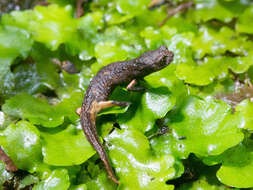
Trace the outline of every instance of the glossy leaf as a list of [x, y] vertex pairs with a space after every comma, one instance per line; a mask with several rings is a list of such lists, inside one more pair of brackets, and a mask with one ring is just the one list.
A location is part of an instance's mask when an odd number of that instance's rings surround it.
[[[236, 153], [229, 156], [231, 156], [230, 158], [231, 160], [224, 163], [223, 163], [221, 167], [217, 173], [217, 176], [221, 182], [227, 185], [240, 188], [244, 188], [253, 187], [252, 179], [252, 175], [250, 175], [251, 170], [252, 172], [253, 164], [253, 156], [252, 151], [247, 153], [245, 149], [242, 153], [239, 149], [238, 151], [234, 152]], [[246, 156], [247, 159], [244, 158], [241, 160], [242, 155]]]
[[65, 169], [56, 169], [45, 179], [33, 187], [33, 190], [46, 190], [44, 189], [51, 190], [67, 190], [70, 185], [68, 173], [69, 172]]
[[95, 152], [90, 144], [86, 139], [82, 130], [78, 129], [74, 126], [70, 124], [67, 128], [61, 131], [55, 130], [57, 131], [41, 132], [41, 135], [43, 140], [42, 147], [44, 159], [44, 162], [51, 165], [58, 166], [65, 166], [78, 165], [84, 162], [88, 159], [93, 155], [95, 154]]
[[197, 190], [201, 189], [216, 190], [230, 190], [231, 188], [232, 187], [227, 187], [222, 185], [212, 184], [214, 183], [207, 181], [209, 180], [204, 177], [201, 177], [199, 180], [195, 181], [192, 183], [182, 185], [178, 190]]
[[243, 128], [250, 130], [253, 130], [253, 123], [252, 119], [253, 113], [253, 103], [248, 99], [241, 102], [241, 103], [236, 106], [236, 113], [237, 111], [238, 115], [241, 115], [243, 119], [243, 124], [244, 124]]
[[196, 52], [195, 55], [196, 58], [204, 58], [202, 57], [208, 54], [209, 55], [221, 55], [225, 53], [227, 51], [231, 52], [235, 54], [242, 55], [247, 54], [247, 46], [245, 40], [241, 37], [236, 34], [233, 30], [227, 27], [223, 27], [218, 31], [210, 27], [203, 27], [199, 29], [199, 33], [193, 43], [193, 50]]
[[95, 49], [95, 56], [97, 59], [98, 63], [92, 65], [92, 69], [94, 73], [95, 73], [102, 67], [110, 63], [119, 61], [123, 61], [127, 59], [131, 59], [137, 56], [139, 56], [142, 51], [142, 42], [140, 38], [136, 35], [134, 33], [130, 33], [118, 27], [109, 27], [105, 32], [103, 41], [100, 42], [96, 44]]
[[0, 74], [1, 72], [0, 79], [0, 96], [5, 96], [11, 94], [13, 89], [14, 89], [14, 82], [13, 78], [14, 78], [13, 74], [11, 72], [10, 67], [13, 63], [16, 58], [19, 57], [25, 58], [30, 50], [33, 42], [30, 38], [29, 34], [26, 32], [17, 28], [13, 27], [0, 27]]
[[251, 34], [253, 33], [252, 24], [251, 19], [252, 21], [253, 15], [252, 17], [253, 7], [251, 6], [250, 6], [243, 12], [244, 13], [239, 16], [238, 21], [236, 25], [236, 30], [241, 33], [246, 33]]
[[109, 190], [115, 190], [116, 188], [116, 184], [113, 183], [108, 177], [106, 172], [102, 171], [102, 173], [100, 170], [100, 174], [99, 172], [98, 176], [91, 180], [87, 182], [87, 189], [96, 190], [104, 189]]
[[252, 63], [250, 60], [252, 59], [252, 55], [250, 54], [246, 56], [236, 57], [229, 57], [225, 56], [209, 57], [204, 58], [204, 60], [190, 64], [185, 63], [178, 65], [176, 70], [176, 74], [178, 78], [183, 80], [188, 83], [196, 85], [202, 86], [210, 84], [215, 80], [213, 79], [224, 79], [228, 74], [230, 68], [233, 72], [238, 73], [242, 73], [248, 70]]
[[132, 0], [127, 1], [121, 0], [116, 0], [116, 4], [117, 10], [121, 13], [128, 14], [132, 14], [136, 15], [139, 14], [146, 9], [147, 9], [147, 4], [148, 6], [149, 2], [148, 0], [142, 0], [138, 1]]
[[147, 131], [152, 129], [155, 123], [156, 119], [161, 118], [165, 116], [167, 112], [171, 110], [175, 104], [175, 98], [171, 93], [166, 87], [160, 87], [158, 88], [152, 88], [148, 90], [143, 94], [139, 96], [140, 100], [136, 100], [141, 102], [141, 104], [137, 106], [135, 106], [139, 103], [135, 102], [132, 102], [132, 106], [129, 108], [127, 112], [118, 116], [118, 121], [122, 128], [133, 128], [138, 129], [143, 132], [147, 132]]
[[72, 11], [71, 6], [61, 7], [56, 5], [52, 5], [47, 7], [37, 6], [34, 10], [30, 10], [23, 12], [17, 12], [19, 11], [14, 12], [10, 15], [5, 15], [2, 22], [8, 25], [15, 26], [22, 28], [30, 33], [32, 32], [34, 40], [44, 43], [53, 50], [56, 50], [60, 44], [70, 39], [74, 33], [75, 29], [75, 25], [76, 23], [72, 16]]
[[242, 143], [241, 143], [235, 147], [229, 149], [222, 154], [218, 156], [216, 156], [204, 158], [204, 162], [210, 165], [216, 164], [218, 163], [222, 163], [222, 165], [218, 171], [217, 174], [218, 179], [223, 183], [232, 187], [245, 188], [253, 187], [252, 179], [252, 175], [250, 175], [253, 165], [253, 159], [252, 140], [246, 140]]
[[5, 165], [1, 160], [0, 163], [0, 186], [2, 187], [4, 183], [8, 180], [10, 180], [13, 176], [13, 174], [9, 172], [8, 173], [5, 169]]
[[5, 130], [1, 132], [0, 141], [1, 146], [7, 155], [12, 159], [16, 166], [20, 169], [27, 170], [31, 172], [34, 172], [41, 163], [42, 159], [41, 144], [40, 137], [40, 133], [35, 126], [34, 126], [30, 123], [26, 121], [21, 121], [16, 124], [10, 124]]
[[43, 125], [45, 127], [56, 127], [63, 123], [64, 119], [63, 115], [59, 114], [54, 106], [50, 106], [45, 100], [37, 98], [25, 93], [22, 93], [17, 95], [6, 101], [6, 102], [3, 106], [3, 108], [4, 112], [10, 115], [20, 118], [24, 119], [28, 119], [31, 123], [39, 125]]
[[195, 21], [198, 22], [203, 21], [205, 22], [212, 19], [216, 19], [225, 22], [229, 22], [244, 10], [249, 2], [249, 1], [236, 1], [216, 0], [193, 0], [196, 4], [196, 10], [192, 11], [193, 16]]
[[201, 156], [216, 155], [220, 154], [229, 148], [235, 146], [243, 140], [244, 136], [242, 132], [237, 128], [241, 125], [241, 118], [231, 114], [231, 108], [225, 103], [221, 101], [216, 101], [209, 98], [205, 100], [189, 96], [182, 105], [176, 115], [171, 114], [171, 121], [170, 125], [172, 132], [151, 141], [152, 147], [160, 154], [166, 154], [171, 153], [181, 158], [187, 158], [191, 152]]
[[38, 92], [43, 92], [49, 89], [52, 90], [56, 89], [59, 85], [59, 83], [60, 83], [58, 74], [56, 72], [56, 65], [51, 62], [47, 62], [42, 61], [44, 62], [40, 62], [32, 64], [22, 64], [16, 67], [13, 73], [14, 77], [15, 85], [15, 91], [20, 93], [21, 92], [25, 92], [31, 94], [40, 93]]
[[[161, 157], [156, 157], [152, 152], [150, 148], [146, 137], [142, 133], [135, 129], [123, 129], [121, 130], [115, 130], [107, 139], [108, 148], [110, 157], [114, 166], [115, 166], [116, 173], [119, 177], [121, 183], [118, 189], [143, 189], [173, 189], [173, 186], [165, 184], [166, 180], [173, 178], [175, 175], [174, 160], [173, 156], [169, 155]], [[124, 141], [121, 140], [124, 139]]]

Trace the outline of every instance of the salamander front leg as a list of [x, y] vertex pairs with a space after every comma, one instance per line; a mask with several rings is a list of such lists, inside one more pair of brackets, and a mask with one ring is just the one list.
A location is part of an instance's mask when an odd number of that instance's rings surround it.
[[128, 91], [144, 91], [145, 89], [145, 87], [137, 86], [138, 87], [134, 86], [137, 84], [137, 80], [135, 79], [131, 81], [126, 88]]

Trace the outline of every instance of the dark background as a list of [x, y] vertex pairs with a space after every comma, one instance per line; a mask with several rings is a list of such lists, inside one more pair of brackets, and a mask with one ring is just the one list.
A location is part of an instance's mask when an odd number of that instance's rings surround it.
[[45, 4], [46, 2], [46, 0], [0, 0], [0, 15], [4, 14], [2, 13], [7, 13], [13, 10], [20, 10], [29, 9], [33, 7], [38, 4]]

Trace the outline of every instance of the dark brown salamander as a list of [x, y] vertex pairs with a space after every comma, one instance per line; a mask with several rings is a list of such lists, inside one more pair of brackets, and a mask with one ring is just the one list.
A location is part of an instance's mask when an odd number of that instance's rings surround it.
[[168, 65], [173, 59], [173, 53], [167, 50], [167, 48], [163, 46], [159, 47], [161, 48], [155, 50], [144, 53], [143, 55], [135, 59], [127, 61], [123, 61], [112, 63], [102, 68], [91, 81], [87, 89], [81, 109], [80, 118], [82, 127], [87, 139], [92, 145], [99, 155], [105, 166], [109, 177], [116, 183], [119, 183], [115, 176], [106, 153], [105, 149], [101, 143], [97, 133], [96, 128], [95, 122], [97, 113], [104, 108], [108, 108], [114, 106], [126, 106], [130, 104], [129, 102], [122, 102], [110, 100], [107, 100], [109, 96], [115, 87], [119, 85], [129, 83], [126, 90], [139, 90], [138, 87], [134, 87], [138, 79], [140, 79], [149, 74], [162, 69]]

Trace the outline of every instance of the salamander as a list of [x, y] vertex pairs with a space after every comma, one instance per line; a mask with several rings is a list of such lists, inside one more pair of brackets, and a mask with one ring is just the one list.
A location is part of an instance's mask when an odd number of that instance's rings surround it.
[[89, 85], [86, 91], [82, 106], [79, 112], [81, 125], [87, 139], [91, 144], [94, 148], [103, 162], [109, 177], [116, 183], [119, 184], [119, 182], [116, 177], [111, 166], [106, 152], [99, 138], [98, 134], [96, 130], [96, 126], [95, 122], [97, 113], [103, 109], [108, 108], [114, 106], [126, 106], [130, 104], [130, 102], [121, 102], [113, 100], [108, 100], [108, 98], [114, 89], [119, 85], [128, 84], [127, 90], [137, 91], [142, 88], [135, 86], [138, 79], [143, 79], [147, 75], [156, 71], [158, 71], [164, 68], [172, 62], [174, 54], [170, 51], [164, 46], [162, 46], [155, 50], [149, 51], [143, 54], [139, 57], [131, 60], [125, 61], [121, 61], [112, 63], [104, 67], [94, 76]]

